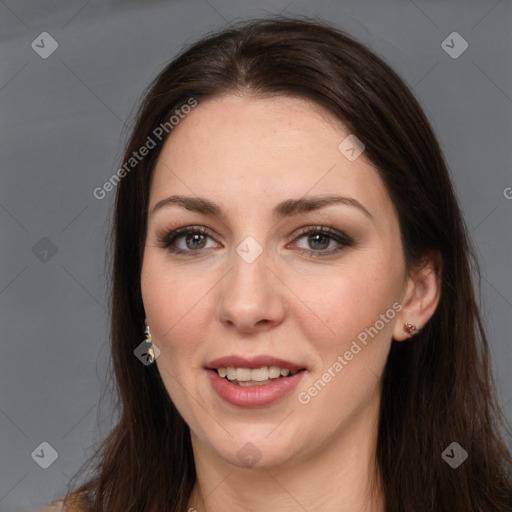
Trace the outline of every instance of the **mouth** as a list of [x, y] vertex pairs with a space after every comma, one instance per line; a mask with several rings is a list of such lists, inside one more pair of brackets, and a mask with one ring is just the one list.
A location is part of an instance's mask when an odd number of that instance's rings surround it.
[[267, 356], [259, 356], [251, 358], [236, 356], [228, 356], [213, 360], [206, 367], [213, 390], [225, 401], [233, 405], [248, 407], [266, 406], [278, 401], [289, 395], [298, 384], [308, 369], [304, 366], [281, 359]]
[[225, 379], [232, 384], [240, 386], [260, 386], [269, 384], [280, 379], [292, 377], [298, 373], [305, 370], [305, 368], [290, 370], [289, 368], [277, 366], [262, 366], [257, 368], [239, 367], [227, 366], [229, 367], [221, 367], [213, 369], [220, 377]]

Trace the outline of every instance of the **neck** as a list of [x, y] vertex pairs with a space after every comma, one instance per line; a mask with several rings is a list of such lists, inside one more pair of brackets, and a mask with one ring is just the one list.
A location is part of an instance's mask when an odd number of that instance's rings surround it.
[[193, 435], [193, 441], [197, 479], [188, 503], [188, 512], [218, 512], [224, 510], [250, 510], [256, 512], [268, 512], [270, 503], [273, 510], [290, 511], [321, 510], [325, 512], [384, 512], [384, 497], [375, 459], [377, 431], [377, 419], [376, 410], [370, 407], [361, 413], [357, 419], [331, 442], [320, 447], [307, 456], [297, 457], [283, 465], [265, 468], [241, 468], [227, 462], [209, 449]]

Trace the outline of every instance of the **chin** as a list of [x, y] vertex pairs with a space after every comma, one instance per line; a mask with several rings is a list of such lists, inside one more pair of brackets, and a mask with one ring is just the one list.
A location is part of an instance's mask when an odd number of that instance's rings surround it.
[[247, 433], [239, 435], [234, 434], [229, 443], [223, 442], [222, 445], [213, 445], [217, 454], [229, 463], [240, 468], [269, 470], [278, 467], [283, 467], [287, 465], [293, 465], [298, 451], [297, 443], [292, 441], [293, 437], [287, 439], [281, 436], [271, 439], [272, 435], [268, 436], [270, 430], [266, 424], [264, 431]]
[[220, 454], [228, 463], [241, 469], [254, 470], [264, 470], [268, 471], [280, 467], [284, 467], [287, 465], [293, 463], [289, 453], [277, 452], [271, 452], [267, 450], [259, 450], [253, 443], [249, 442], [236, 452], [230, 452], [227, 454]]

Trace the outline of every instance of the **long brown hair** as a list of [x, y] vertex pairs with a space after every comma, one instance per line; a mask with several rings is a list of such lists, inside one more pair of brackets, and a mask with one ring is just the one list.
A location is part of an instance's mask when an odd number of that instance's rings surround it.
[[[439, 144], [420, 106], [398, 75], [370, 50], [324, 22], [309, 19], [280, 17], [241, 23], [207, 37], [182, 52], [156, 78], [145, 93], [124, 158], [128, 160], [169, 117], [192, 98], [199, 102], [226, 93], [242, 93], [257, 96], [284, 95], [309, 99], [325, 107], [365, 144], [365, 155], [377, 167], [398, 213], [404, 253], [408, 269], [432, 251], [442, 258], [442, 295], [436, 313], [412, 341], [398, 343], [393, 340], [383, 377], [377, 453], [378, 467], [384, 487], [387, 512], [450, 511], [483, 512], [512, 511], [512, 459], [503, 437], [507, 427], [497, 401], [490, 365], [489, 347], [478, 311], [472, 277], [480, 275]], [[196, 477], [189, 428], [173, 405], [155, 365], [144, 366], [132, 353], [143, 339], [145, 313], [141, 297], [140, 276], [146, 228], [150, 178], [164, 141], [153, 138], [157, 145], [121, 179], [117, 187], [112, 246], [112, 365], [118, 389], [118, 422], [91, 459], [96, 462], [93, 474], [83, 485], [66, 495], [69, 512], [184, 512]], [[454, 440], [470, 454], [466, 461], [454, 470], [440, 455]]]

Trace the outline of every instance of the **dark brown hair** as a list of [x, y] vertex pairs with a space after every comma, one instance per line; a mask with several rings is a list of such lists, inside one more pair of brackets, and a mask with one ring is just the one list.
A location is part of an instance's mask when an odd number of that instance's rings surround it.
[[[377, 453], [378, 467], [384, 487], [387, 512], [449, 511], [482, 512], [512, 511], [512, 458], [502, 436], [507, 429], [497, 399], [490, 367], [489, 347], [478, 311], [472, 279], [479, 272], [439, 144], [419, 104], [396, 73], [368, 49], [326, 23], [309, 19], [280, 17], [241, 23], [201, 40], [177, 56], [151, 84], [143, 99], [125, 155], [125, 161], [146, 142], [148, 136], [191, 98], [200, 102], [227, 93], [261, 96], [284, 95], [309, 99], [326, 108], [365, 144], [365, 156], [377, 167], [398, 213], [405, 258], [409, 269], [427, 255], [436, 252], [442, 260], [442, 295], [436, 313], [412, 341], [392, 344], [383, 377]], [[66, 496], [69, 512], [183, 512], [196, 478], [189, 428], [173, 405], [155, 365], [143, 366], [132, 352], [142, 341], [145, 317], [141, 295], [140, 276], [145, 237], [150, 179], [165, 138], [118, 183], [113, 234], [112, 317], [112, 363], [119, 394], [117, 423], [90, 460], [98, 460], [90, 480]], [[470, 454], [468, 460], [453, 470], [440, 455], [455, 440]]]

